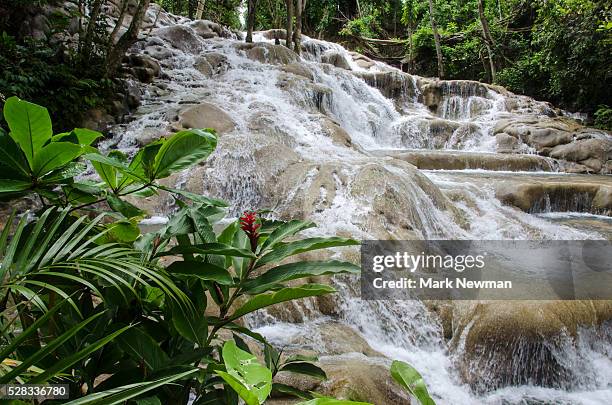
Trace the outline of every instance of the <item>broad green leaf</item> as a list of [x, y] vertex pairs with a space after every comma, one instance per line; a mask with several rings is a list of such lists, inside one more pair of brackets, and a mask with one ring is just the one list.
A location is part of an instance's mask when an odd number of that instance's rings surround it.
[[23, 191], [30, 189], [32, 187], [32, 183], [27, 181], [19, 180], [4, 179], [0, 179], [0, 193], [11, 193]]
[[[250, 250], [250, 242], [245, 232], [238, 226], [237, 227], [233, 237], [232, 245], [245, 250]], [[236, 257], [232, 257], [232, 264], [237, 277], [241, 279], [246, 272], [249, 266], [250, 260], [246, 258]]]
[[142, 362], [148, 369], [152, 371], [160, 369], [168, 365], [169, 361], [168, 355], [161, 349], [159, 345], [152, 337], [139, 327], [130, 329], [121, 335], [117, 340], [122, 349], [126, 352], [138, 362]]
[[200, 371], [197, 367], [194, 369], [158, 379], [149, 382], [137, 383], [118, 387], [101, 392], [94, 393], [67, 403], [64, 405], [112, 405], [123, 404], [130, 399], [137, 397], [147, 392], [178, 380], [186, 378]]
[[361, 243], [355, 240], [337, 237], [318, 237], [316, 238], [309, 238], [282, 244], [277, 244], [274, 249], [259, 259], [257, 265], [258, 267], [269, 263], [279, 262], [285, 258], [293, 255], [319, 249], [324, 249], [334, 247], [357, 245]]
[[104, 136], [100, 132], [94, 131], [90, 129], [84, 128], [76, 128], [70, 132], [59, 134], [52, 137], [52, 142], [68, 142], [81, 145], [85, 145], [89, 146], [97, 139]]
[[109, 230], [108, 234], [115, 240], [119, 242], [125, 243], [129, 243], [135, 241], [140, 235], [140, 228], [136, 225], [126, 220], [122, 220], [109, 225]]
[[178, 275], [198, 278], [202, 280], [215, 281], [220, 284], [225, 285], [233, 285], [233, 279], [227, 270], [221, 267], [208, 263], [196, 261], [176, 261], [169, 265], [167, 269], [169, 273]]
[[166, 255], [189, 254], [187, 253], [196, 254], [207, 254], [227, 256], [231, 256], [255, 258], [255, 254], [249, 250], [243, 249], [239, 249], [229, 245], [217, 243], [207, 243], [205, 244], [201, 244], [189, 246], [176, 246], [165, 252], [159, 255]]
[[335, 292], [336, 290], [330, 286], [317, 284], [307, 284], [297, 287], [291, 287], [285, 288], [273, 293], [257, 295], [252, 298], [235, 311], [229, 319], [234, 320], [248, 313], [279, 303], [296, 299], [315, 296], [318, 296]]
[[172, 309], [172, 322], [177, 331], [184, 337], [190, 341], [196, 343], [201, 347], [205, 346], [205, 343], [207, 339], [208, 331], [208, 324], [205, 316], [201, 313], [175, 305]]
[[32, 170], [35, 176], [40, 177], [71, 162], [82, 154], [83, 151], [82, 146], [66, 142], [54, 142], [45, 146], [36, 153], [33, 163]]
[[191, 166], [201, 161], [209, 156], [215, 150], [217, 143], [217, 138], [215, 134], [208, 130], [192, 129], [178, 132], [166, 140], [159, 150], [155, 157], [154, 170], [154, 178], [163, 178], [167, 177], [173, 173]]
[[292, 362], [282, 366], [279, 371], [284, 371], [289, 372], [306, 375], [322, 380], [326, 380], [327, 376], [324, 370], [317, 366], [309, 362]]
[[[110, 164], [98, 161], [91, 160], [92, 165], [102, 180], [113, 190], [117, 190], [118, 182], [118, 175], [119, 173], [118, 168]], [[117, 161], [117, 165], [121, 165], [121, 163]]]
[[113, 193], [109, 193], [107, 196], [107, 201], [110, 207], [115, 211], [121, 213], [124, 217], [129, 218], [144, 216], [145, 212], [137, 207], [126, 201], [122, 199]]
[[231, 375], [227, 373], [217, 369], [216, 373], [245, 401], [246, 405], [260, 405], [258, 397], [246, 387], [237, 379]]
[[37, 153], [52, 136], [52, 123], [47, 109], [41, 106], [22, 100], [17, 97], [11, 97], [5, 102], [3, 113], [10, 129], [10, 135], [20, 147], [24, 153], [29, 163], [31, 168], [34, 168], [34, 159]]
[[[162, 146], [166, 141], [165, 137], [148, 144], [144, 147], [140, 149], [138, 153], [133, 158], [129, 165], [129, 169], [134, 173], [141, 178], [145, 178], [149, 182], [155, 179], [154, 174], [155, 159]], [[127, 185], [130, 182], [124, 183], [122, 182], [121, 186]]]
[[[270, 370], [258, 362], [256, 357], [252, 354], [238, 348], [234, 341], [226, 341], [222, 350], [223, 360], [226, 366], [227, 374], [234, 378], [252, 394], [254, 395], [257, 401], [253, 404], [263, 404], [270, 394], [272, 387], [272, 374]], [[252, 396], [242, 397], [243, 393], [237, 391], [242, 398], [249, 403], [248, 399], [252, 402]], [[222, 378], [227, 381], [225, 377], [220, 374]]]
[[315, 261], [311, 262], [299, 262], [286, 264], [275, 267], [255, 278], [244, 283], [244, 289], [250, 294], [254, 294], [265, 291], [269, 286], [287, 281], [305, 277], [344, 273], [359, 274], [360, 268], [352, 263], [336, 261]]
[[390, 371], [394, 380], [403, 387], [414, 397], [419, 400], [421, 405], [435, 405], [434, 401], [429, 394], [425, 383], [419, 372], [412, 366], [404, 362], [395, 360], [392, 364]]
[[71, 179], [79, 175], [85, 171], [87, 167], [85, 164], [77, 162], [71, 162], [60, 168], [51, 172], [40, 179], [39, 182], [43, 184], [52, 184], [61, 182], [68, 179]]
[[[5, 171], [4, 166], [11, 171], [17, 176], [27, 178], [30, 172], [30, 168], [26, 159], [23, 153], [19, 147], [11, 137], [3, 134], [4, 135], [0, 135], [0, 168], [3, 172]], [[3, 177], [11, 173], [2, 173]]]
[[307, 221], [292, 220], [281, 225], [276, 228], [270, 235], [266, 240], [261, 247], [261, 252], [262, 252], [273, 247], [278, 243], [283, 241], [284, 239], [297, 233], [305, 229], [311, 228], [316, 226], [313, 222]]
[[88, 153], [82, 156], [93, 163], [97, 162], [105, 164], [113, 167], [119, 170], [125, 177], [124, 181], [128, 184], [126, 179], [131, 179], [132, 182], [137, 181], [147, 183], [148, 179], [144, 175], [144, 174], [130, 167], [128, 167], [115, 158], [108, 156], [104, 156], [98, 153]]

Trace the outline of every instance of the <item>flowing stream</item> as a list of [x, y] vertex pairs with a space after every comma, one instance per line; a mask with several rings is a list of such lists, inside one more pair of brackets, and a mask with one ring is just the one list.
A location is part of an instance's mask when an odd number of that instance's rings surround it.
[[[202, 39], [186, 21], [178, 21], [190, 38], [180, 50], [164, 35], [153, 29], [148, 46], [138, 50], [145, 53], [155, 46], [171, 50], [172, 54], [160, 59], [164, 77], [144, 86], [143, 103], [128, 123], [113, 128], [115, 136], [104, 145], [133, 153], [144, 133], [162, 132], [176, 124], [180, 109], [204, 102], [215, 104], [230, 116], [235, 127], [220, 136], [218, 148], [205, 167], [173, 178], [174, 183], [229, 200], [234, 214], [244, 209], [272, 207], [280, 217], [305, 215], [321, 226], [312, 234], [347, 235], [364, 239], [400, 238], [467, 239], [584, 239], [610, 237], [610, 217], [581, 211], [580, 196], [569, 196], [577, 201], [563, 204], [566, 212], [557, 212], [555, 201], [541, 207], [536, 215], [503, 204], [495, 195], [495, 184], [504, 181], [592, 181], [611, 185], [610, 177], [556, 173], [556, 166], [546, 160], [544, 170], [487, 170], [477, 165], [469, 169], [435, 167], [419, 171], [393, 158], [402, 152], [426, 161], [471, 158], [485, 162], [497, 157], [495, 139], [491, 131], [498, 119], [523, 115], [548, 115], [551, 106], [520, 96], [513, 96], [514, 108], [509, 112], [507, 96], [472, 82], [446, 82], [435, 112], [424, 103], [423, 78], [406, 75], [378, 62], [366, 69], [347, 50], [336, 44], [305, 38], [303, 59], [291, 64], [276, 63], [268, 48], [263, 48], [264, 61], [247, 54], [236, 39]], [[575, 337], [556, 342], [552, 355], [573, 371], [548, 386], [528, 382], [530, 376], [517, 369], [516, 384], [467, 384], [459, 370], [462, 353], [461, 338], [453, 349], [445, 338], [441, 318], [421, 301], [367, 302], [359, 299], [355, 279], [338, 278], [335, 316], [321, 314], [314, 300], [297, 307], [302, 322], [287, 321], [268, 311], [250, 319], [249, 323], [278, 346], [324, 348], [332, 344], [317, 331], [331, 319], [351, 328], [384, 357], [354, 353], [334, 354], [377, 364], [390, 364], [390, 359], [406, 360], [417, 368], [423, 375], [435, 399], [441, 404], [566, 403], [599, 404], [612, 403], [612, 326], [609, 322], [598, 328], [579, 328]], [[380, 172], [371, 184], [393, 182], [398, 195], [407, 200], [410, 212], [396, 212], [410, 222], [410, 233], [374, 208], [375, 190], [370, 194], [357, 184], [365, 166], [377, 168]], [[200, 56], [213, 53], [222, 55], [222, 60], [213, 76], [194, 68]], [[301, 166], [300, 179], [270, 198], [271, 192], [288, 169]], [[330, 52], [344, 57], [351, 71], [320, 62]], [[335, 141], [326, 130], [331, 123], [350, 137], [350, 146]], [[284, 151], [293, 150], [292, 165], [279, 166], [287, 156]], [[262, 33], [256, 33], [255, 42], [275, 43]], [[533, 156], [534, 151], [524, 144], [520, 156]], [[173, 208], [171, 204], [152, 214], [163, 215]], [[299, 65], [308, 77], [294, 73]], [[271, 148], [261, 141], [273, 139]], [[282, 145], [285, 149], [274, 150], [274, 145]]]

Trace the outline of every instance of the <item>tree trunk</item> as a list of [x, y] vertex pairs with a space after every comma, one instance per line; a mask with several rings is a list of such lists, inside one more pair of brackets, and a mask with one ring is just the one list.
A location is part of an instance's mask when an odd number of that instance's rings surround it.
[[442, 78], [444, 77], [444, 68], [440, 42], [440, 38], [435, 19], [434, 12], [434, 7], [433, 0], [429, 0], [430, 20], [434, 36], [435, 45], [437, 58], [438, 74], [439, 77]]
[[137, 41], [139, 32], [146, 12], [150, 4], [150, 0], [140, 0], [128, 29], [120, 38], [117, 43], [112, 47], [107, 56], [107, 77], [112, 77], [121, 63], [122, 59], [129, 48]]
[[287, 11], [286, 32], [286, 39], [285, 43], [287, 48], [292, 49], [293, 29], [293, 0], [286, 0]]
[[490, 67], [491, 77], [491, 81], [492, 83], [496, 81], [496, 69], [494, 59], [494, 54], [492, 49], [495, 45], [492, 37], [490, 33], [489, 25], [484, 12], [484, 7], [483, 0], [478, 0], [478, 8], [481, 25], [482, 27], [485, 44], [487, 50]]
[[81, 39], [82, 43], [81, 48], [83, 52], [83, 59], [88, 60], [91, 53], [94, 47], [93, 40], [93, 36], [98, 18], [100, 16], [101, 8], [105, 0], [95, 0], [93, 3], [90, 15], [89, 16], [89, 21], [86, 29], [85, 36]]
[[301, 41], [302, 19], [302, 13], [303, 9], [302, 0], [296, 0], [296, 25], [294, 42], [295, 42], [294, 50], [299, 56], [301, 51]]
[[246, 42], [251, 43], [253, 42], [252, 38], [252, 34], [254, 29], [256, 12], [257, 0], [248, 0], [248, 5], [247, 28]]
[[107, 52], [110, 52], [115, 43], [117, 35], [123, 24], [125, 17], [128, 8], [129, 0], [123, 0], [123, 3], [121, 5], [121, 10], [115, 26], [109, 37], [107, 45]]
[[198, 20], [202, 19], [202, 17], [204, 9], [205, 4], [205, 0], [198, 0], [197, 8], [195, 16], [195, 19]]

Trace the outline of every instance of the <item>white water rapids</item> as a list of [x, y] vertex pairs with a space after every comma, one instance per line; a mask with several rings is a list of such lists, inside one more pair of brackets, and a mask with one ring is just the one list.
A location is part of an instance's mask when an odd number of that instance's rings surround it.
[[[314, 233], [332, 235], [342, 233], [365, 239], [377, 239], [368, 228], [366, 220], [372, 209], [368, 202], [351, 195], [351, 185], [340, 178], [359, 169], [372, 150], [447, 149], [493, 153], [496, 139], [489, 133], [497, 117], [508, 115], [503, 96], [490, 90], [477, 94], [456, 92], [445, 98], [437, 116], [420, 102], [416, 76], [406, 82], [407, 95], [400, 102], [385, 97], [380, 91], [352, 72], [320, 63], [321, 55], [332, 50], [345, 56], [354, 72], [363, 71], [344, 48], [336, 44], [306, 38], [302, 63], [314, 74], [314, 83], [325, 87], [323, 92], [297, 86], [282, 89], [277, 84], [285, 74], [277, 66], [249, 59], [228, 39], [203, 39], [198, 37], [204, 53], [213, 51], [227, 56], [228, 66], [225, 72], [209, 78], [194, 68], [195, 53], [173, 49], [174, 56], [162, 62], [165, 78], [146, 87], [142, 104], [129, 123], [114, 128], [115, 137], [105, 145], [129, 152], [136, 148], [136, 140], [146, 128], [167, 128], [170, 123], [167, 112], [188, 103], [211, 102], [227, 112], [236, 124], [236, 129], [222, 136], [206, 173], [210, 183], [205, 186], [219, 192], [216, 196], [230, 200], [234, 214], [244, 209], [261, 208], [268, 179], [260, 173], [252, 152], [256, 145], [249, 135], [254, 117], [264, 117], [270, 131], [280, 134], [301, 159], [319, 164], [343, 162], [343, 170], [334, 177], [336, 192], [330, 197], [327, 189], [321, 189], [320, 200], [331, 199], [309, 217], [320, 226]], [[607, 325], [604, 336], [587, 329], [580, 330], [577, 346], [568, 342], [564, 351], [557, 354], [581, 377], [564, 383], [563, 388], [546, 388], [528, 385], [507, 387], [487, 392], [475, 392], [467, 384], [462, 383], [442, 332], [440, 320], [420, 301], [386, 302], [366, 302], [359, 299], [352, 280], [337, 279], [340, 321], [359, 332], [372, 347], [388, 358], [368, 358], [359, 354], [345, 354], [388, 365], [391, 359], [406, 360], [420, 371], [438, 404], [522, 404], [565, 403], [598, 404], [612, 403], [612, 351], [611, 326]], [[477, 173], [437, 170], [422, 172], [445, 196], [460, 192], [463, 197], [452, 201], [470, 225], [467, 229], [456, 222], [451, 215], [434, 204], [420, 187], [407, 184], [405, 192], [411, 196], [421, 225], [416, 231], [424, 238], [461, 239], [585, 239], [602, 237], [597, 231], [569, 226], [544, 216], [535, 216], [504, 205], [495, 198], [493, 187]], [[308, 336], [312, 346], [325, 346], [317, 337], [317, 326], [329, 318], [308, 310], [308, 302], [304, 307], [305, 323], [280, 322], [264, 313], [249, 321], [274, 344], [285, 347], [295, 336]], [[320, 123], [322, 113], [336, 121], [350, 136], [354, 148], [336, 145], [324, 132]], [[441, 142], [436, 139], [434, 125], [439, 119], [446, 120], [456, 127], [452, 137]], [[530, 101], [524, 108], [530, 112], [547, 106]], [[388, 165], [388, 170], [401, 177], [405, 175], [398, 166]], [[392, 70], [379, 62], [370, 72]], [[255, 35], [255, 41], [269, 41], [261, 35]], [[192, 173], [182, 173], [181, 180], [186, 181]], [[510, 172], [498, 175], [516, 176]]]

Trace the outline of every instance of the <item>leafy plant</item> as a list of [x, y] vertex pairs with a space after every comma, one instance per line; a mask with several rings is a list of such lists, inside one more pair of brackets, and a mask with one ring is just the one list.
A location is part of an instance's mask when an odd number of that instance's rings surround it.
[[414, 397], [419, 401], [421, 405], [435, 405], [434, 401], [430, 396], [424, 381], [422, 377], [416, 369], [407, 363], [395, 360], [392, 364], [390, 371], [393, 379], [410, 393]]
[[[316, 358], [282, 355], [260, 335], [243, 326], [246, 315], [288, 301], [334, 293], [332, 286], [308, 282], [311, 277], [360, 272], [356, 265], [335, 260], [303, 261], [297, 255], [317, 250], [358, 245], [356, 240], [337, 237], [298, 237], [299, 233], [316, 225], [309, 221], [279, 221], [267, 219], [257, 212], [248, 210], [239, 219], [225, 220], [224, 202], [160, 185], [157, 180], [202, 161], [216, 148], [216, 136], [212, 131], [196, 129], [179, 133], [141, 148], [131, 159], [115, 150], [104, 156], [91, 145], [100, 134], [83, 129], [53, 136], [48, 112], [42, 107], [14, 98], [8, 100], [4, 111], [11, 133], [0, 135], [4, 166], [1, 196], [8, 198], [36, 193], [47, 208], [8, 217], [0, 236], [0, 383], [32, 383], [67, 382], [76, 396], [69, 404], [185, 403], [195, 394], [195, 404], [238, 404], [239, 397], [249, 405], [263, 404], [273, 391], [305, 399], [304, 404], [352, 404], [272, 382], [278, 371], [302, 374], [324, 380], [328, 376], [315, 364]], [[145, 213], [123, 197], [149, 195], [163, 189], [175, 196], [178, 210], [159, 231], [141, 234], [137, 224]], [[73, 178], [84, 169], [78, 158], [89, 159], [100, 180], [87, 182]], [[250, 352], [246, 338], [263, 348], [265, 366]], [[406, 379], [406, 386], [422, 397], [421, 383]], [[94, 217], [81, 211], [86, 207], [99, 213]]]

